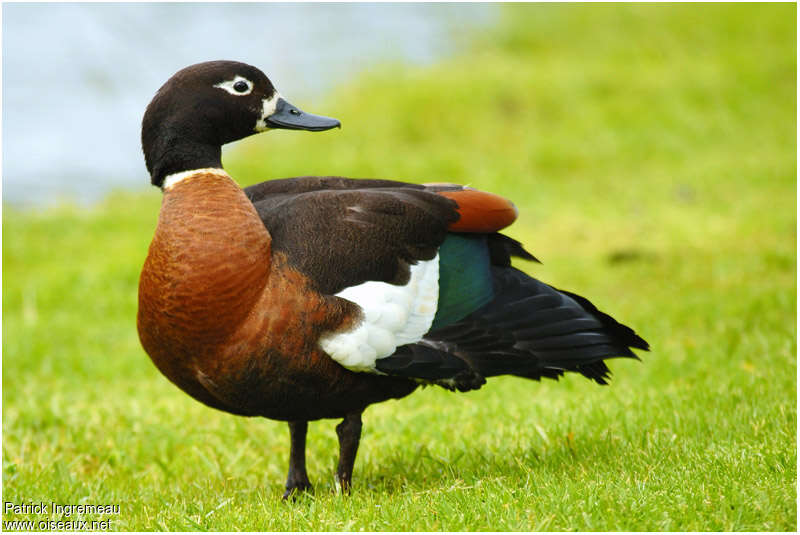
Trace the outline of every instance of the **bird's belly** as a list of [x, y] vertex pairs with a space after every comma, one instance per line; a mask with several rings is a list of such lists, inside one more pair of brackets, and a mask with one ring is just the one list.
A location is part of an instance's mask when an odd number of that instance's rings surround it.
[[225, 406], [234, 409], [227, 412], [265, 417], [277, 420], [313, 420], [325, 418], [340, 418], [353, 411], [361, 411], [370, 404], [408, 395], [419, 385], [409, 379], [350, 372], [321, 353], [303, 361], [302, 366], [295, 366], [297, 360], [278, 355], [267, 355], [243, 362], [241, 366], [217, 370], [209, 374], [197, 374], [197, 384]]

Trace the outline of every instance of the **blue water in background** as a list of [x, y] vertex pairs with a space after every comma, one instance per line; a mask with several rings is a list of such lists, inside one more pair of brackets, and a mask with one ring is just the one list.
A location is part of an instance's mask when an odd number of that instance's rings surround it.
[[354, 75], [387, 60], [426, 64], [456, 51], [453, 34], [492, 24], [498, 7], [490, 4], [191, 4], [58, 4], [4, 4], [2, 26], [2, 169], [3, 201], [21, 205], [41, 205], [65, 198], [89, 203], [113, 189], [144, 189], [149, 183], [140, 147], [140, 124], [143, 111], [157, 89], [176, 71], [190, 64], [213, 59], [231, 59], [253, 64], [265, 71], [281, 92], [298, 105], [314, 108], [309, 101]]

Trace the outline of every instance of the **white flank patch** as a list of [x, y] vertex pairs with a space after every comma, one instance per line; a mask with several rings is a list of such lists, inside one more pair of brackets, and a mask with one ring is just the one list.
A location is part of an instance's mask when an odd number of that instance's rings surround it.
[[403, 287], [382, 282], [370, 281], [346, 289], [335, 295], [355, 303], [362, 309], [363, 319], [357, 326], [346, 332], [325, 334], [320, 339], [320, 346], [329, 356], [351, 371], [380, 373], [375, 370], [375, 360], [391, 355], [399, 346], [420, 341], [430, 328], [437, 310], [438, 300], [439, 259], [438, 255], [432, 260], [419, 262], [410, 268], [410, 281]]
[[[222, 82], [213, 86], [224, 90], [232, 95], [237, 96], [243, 96], [248, 95], [252, 92], [254, 85], [250, 80], [241, 76], [237, 75], [234, 79]], [[243, 82], [247, 85], [247, 89], [243, 91], [237, 91], [234, 87], [234, 85], [239, 82]]]
[[280, 94], [276, 90], [271, 98], [262, 100], [262, 116], [257, 122], [255, 128], [255, 132], [262, 132], [271, 128], [266, 123], [266, 119], [275, 112], [277, 105], [278, 99], [282, 98]]
[[176, 184], [192, 176], [200, 174], [214, 174], [220, 176], [228, 177], [228, 174], [222, 168], [201, 168], [197, 169], [174, 173], [165, 177], [162, 186], [162, 191], [168, 191]]

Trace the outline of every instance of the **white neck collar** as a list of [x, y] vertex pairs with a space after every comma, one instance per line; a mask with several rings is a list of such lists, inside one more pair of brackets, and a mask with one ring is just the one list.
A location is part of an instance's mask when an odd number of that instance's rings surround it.
[[166, 191], [172, 188], [176, 184], [194, 175], [203, 174], [213, 174], [226, 177], [229, 175], [221, 168], [199, 168], [201, 169], [196, 169], [179, 172], [168, 175], [164, 180], [162, 184], [162, 190]]

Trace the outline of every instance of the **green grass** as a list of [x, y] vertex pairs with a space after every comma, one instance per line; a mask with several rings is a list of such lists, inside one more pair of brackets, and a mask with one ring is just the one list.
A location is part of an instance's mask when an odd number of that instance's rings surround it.
[[[514, 198], [522, 215], [509, 232], [545, 262], [519, 266], [547, 282], [582, 294], [639, 331], [654, 347], [641, 361], [613, 361], [613, 385], [599, 388], [580, 377], [538, 383], [512, 378], [493, 379], [477, 393], [453, 394], [434, 388], [368, 409], [351, 498], [333, 493], [337, 445], [332, 420], [310, 425], [309, 468], [317, 493], [287, 504], [279, 501], [289, 456], [286, 424], [228, 416], [194, 402], [159, 375], [140, 348], [135, 331], [137, 277], [157, 218], [159, 192], [115, 194], [88, 210], [67, 206], [41, 211], [3, 210], [3, 500], [14, 502], [121, 504], [121, 515], [110, 517], [115, 530], [796, 530], [796, 7], [792, 4], [733, 5], [506, 5], [500, 25], [465, 44], [463, 54], [426, 68], [390, 64], [363, 75], [320, 102], [296, 102], [306, 110], [341, 118], [343, 130], [321, 134], [275, 132], [243, 141], [226, 156], [226, 167], [243, 183], [296, 174], [324, 174], [467, 183]], [[3, 514], [3, 520], [58, 520], [52, 516]]]

